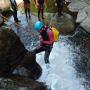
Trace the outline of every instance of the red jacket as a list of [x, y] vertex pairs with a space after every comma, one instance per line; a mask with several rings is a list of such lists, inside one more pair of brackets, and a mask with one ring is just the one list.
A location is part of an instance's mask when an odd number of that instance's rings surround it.
[[[48, 28], [45, 32], [44, 31], [42, 35], [41, 33], [42, 41], [41, 43], [45, 45], [53, 45], [54, 41], [54, 37], [53, 32], [49, 29]], [[45, 40], [44, 36], [47, 37]]]

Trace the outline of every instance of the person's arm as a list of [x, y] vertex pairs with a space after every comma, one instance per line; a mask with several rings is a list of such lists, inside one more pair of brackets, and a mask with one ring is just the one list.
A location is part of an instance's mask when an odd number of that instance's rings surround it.
[[42, 43], [45, 44], [49, 44], [49, 45], [53, 44], [54, 40], [54, 36], [52, 31], [48, 31], [49, 39], [49, 41], [44, 41], [43, 39]]

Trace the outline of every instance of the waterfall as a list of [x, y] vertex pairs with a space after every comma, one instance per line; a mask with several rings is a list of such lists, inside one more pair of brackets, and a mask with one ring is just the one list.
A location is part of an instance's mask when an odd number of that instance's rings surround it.
[[73, 60], [72, 51], [71, 53], [72, 46], [69, 45], [71, 44], [67, 44], [67, 40], [68, 36], [62, 36], [61, 34], [59, 42], [54, 43], [54, 45], [51, 53], [50, 56], [49, 61], [50, 59], [50, 64], [51, 68], [48, 70], [45, 65], [44, 58], [43, 59], [44, 52], [43, 52], [39, 54], [37, 54], [37, 61], [41, 66], [43, 70], [42, 75], [39, 79], [39, 81], [42, 81], [46, 83], [46, 86], [47, 84], [50, 89], [51, 87], [51, 90], [85, 90], [84, 86], [81, 84], [83, 79], [80, 78], [80, 79], [76, 77], [76, 72], [73, 66], [73, 62], [72, 58]]

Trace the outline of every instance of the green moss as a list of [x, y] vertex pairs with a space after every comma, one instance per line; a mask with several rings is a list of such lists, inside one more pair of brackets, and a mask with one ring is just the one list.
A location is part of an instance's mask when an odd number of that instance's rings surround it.
[[31, 12], [37, 12], [37, 8], [36, 8], [34, 3], [33, 0], [32, 1], [30, 5], [31, 5]]

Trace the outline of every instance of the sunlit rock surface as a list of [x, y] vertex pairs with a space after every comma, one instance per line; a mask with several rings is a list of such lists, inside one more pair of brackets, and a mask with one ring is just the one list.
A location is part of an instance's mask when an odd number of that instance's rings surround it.
[[76, 18], [76, 23], [80, 23], [80, 24], [86, 31], [90, 32], [90, 0], [67, 0], [66, 1], [71, 3], [68, 5], [68, 9], [73, 12], [78, 12], [77, 19]]
[[12, 73], [17, 66], [23, 67], [27, 69], [28, 73], [28, 77], [33, 78], [31, 79], [35, 79], [39, 78], [39, 77], [41, 74], [41, 70], [40, 66], [36, 63], [36, 59], [35, 55], [31, 52], [29, 52], [27, 51], [17, 35], [11, 30], [5, 29], [7, 30], [3, 29], [5, 30], [0, 29], [0, 76], [7, 77], [8, 77], [12, 75]]

